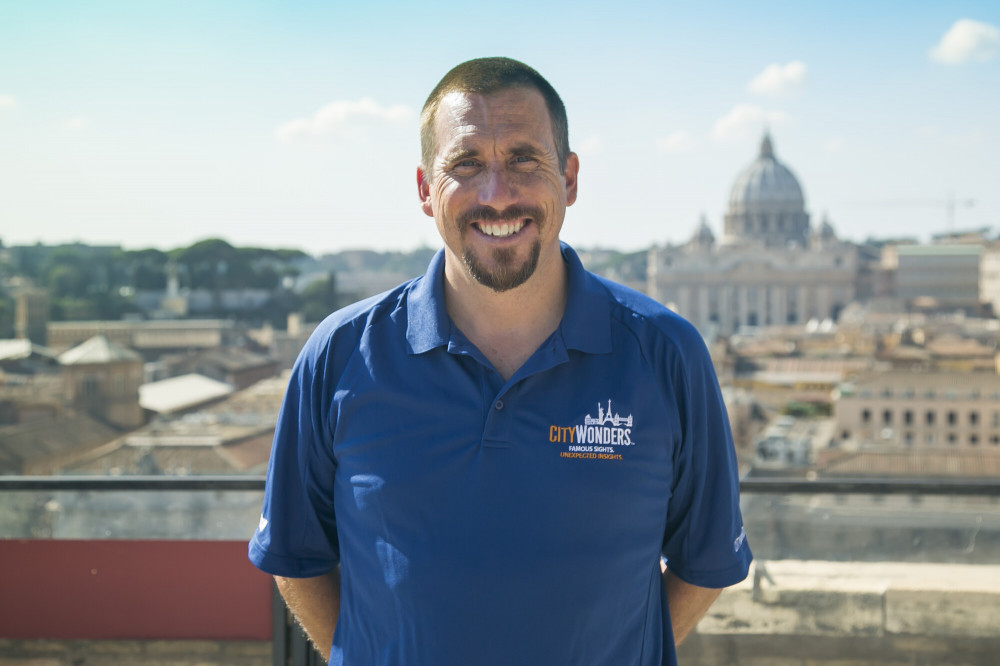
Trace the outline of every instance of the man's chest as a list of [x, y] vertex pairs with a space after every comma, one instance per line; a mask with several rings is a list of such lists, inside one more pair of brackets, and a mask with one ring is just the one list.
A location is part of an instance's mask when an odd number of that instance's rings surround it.
[[583, 355], [506, 385], [473, 359], [449, 356], [445, 372], [440, 358], [415, 357], [407, 367], [382, 368], [375, 363], [337, 393], [335, 407], [334, 454], [337, 460], [336, 489], [338, 523], [355, 523], [362, 529], [390, 532], [396, 542], [436, 538], [451, 542], [461, 533], [472, 555], [535, 531], [538, 543], [577, 541], [582, 548], [592, 536], [660, 539], [673, 479], [673, 452], [680, 434], [675, 399], [651, 373], [629, 359]]

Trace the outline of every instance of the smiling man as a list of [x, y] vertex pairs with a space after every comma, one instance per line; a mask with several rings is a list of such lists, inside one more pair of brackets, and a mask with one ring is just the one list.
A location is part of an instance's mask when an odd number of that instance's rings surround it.
[[448, 73], [430, 94], [421, 117], [422, 160], [416, 174], [421, 209], [434, 219], [445, 245], [424, 276], [328, 316], [302, 350], [278, 419], [261, 524], [250, 543], [250, 559], [274, 577], [287, 602], [329, 664], [528, 665], [675, 664], [675, 648], [725, 587], [745, 578], [751, 557], [739, 510], [735, 459], [725, 409], [704, 343], [688, 323], [642, 295], [590, 274], [559, 237], [567, 208], [576, 201], [579, 160], [569, 149], [565, 108], [555, 90], [533, 68], [503, 57], [466, 61]]

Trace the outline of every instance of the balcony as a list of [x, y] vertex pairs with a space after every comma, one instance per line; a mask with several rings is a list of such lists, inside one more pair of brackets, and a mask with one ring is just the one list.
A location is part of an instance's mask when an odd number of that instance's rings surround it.
[[[62, 664], [250, 664], [315, 665], [316, 658], [289, 619], [268, 578], [246, 562], [246, 540], [257, 521], [263, 485], [260, 477], [0, 477], [0, 591], [0, 664], [35, 666]], [[779, 480], [744, 479], [743, 508], [757, 563], [746, 581], [726, 591], [681, 649], [682, 664], [826, 664], [844, 666], [880, 664], [995, 664], [1000, 640], [1000, 481]]]

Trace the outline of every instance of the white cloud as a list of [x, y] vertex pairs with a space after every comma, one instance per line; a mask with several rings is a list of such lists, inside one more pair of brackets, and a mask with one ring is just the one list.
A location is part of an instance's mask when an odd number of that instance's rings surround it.
[[779, 125], [787, 120], [787, 116], [784, 112], [776, 110], [768, 110], [752, 104], [737, 104], [730, 112], [716, 121], [712, 133], [713, 138], [718, 141], [732, 141], [745, 139], [752, 136], [759, 135], [768, 125]]
[[86, 117], [77, 117], [69, 118], [63, 125], [64, 129], [72, 132], [86, 130], [89, 126], [89, 121]]
[[764, 95], [782, 95], [797, 92], [806, 81], [807, 67], [802, 61], [792, 61], [784, 65], [774, 63], [769, 65], [759, 74], [752, 79], [748, 85], [748, 90], [753, 93]]
[[826, 150], [831, 153], [840, 153], [843, 151], [845, 144], [843, 137], [838, 135], [830, 137], [826, 142], [825, 145]]
[[968, 127], [959, 131], [951, 130], [946, 130], [934, 125], [924, 125], [917, 128], [913, 133], [917, 138], [933, 143], [938, 146], [943, 146], [964, 149], [979, 147], [988, 139], [988, 134], [976, 127]]
[[574, 152], [582, 156], [586, 156], [597, 155], [603, 152], [604, 144], [602, 138], [598, 135], [592, 135], [581, 141], [574, 149]]
[[697, 140], [685, 131], [676, 131], [666, 136], [656, 139], [656, 147], [661, 152], [671, 154], [680, 154], [692, 152], [697, 146]]
[[402, 105], [387, 107], [381, 105], [371, 98], [366, 97], [356, 101], [345, 100], [333, 102], [322, 107], [310, 118], [298, 118], [285, 123], [278, 127], [275, 133], [279, 141], [287, 141], [299, 136], [306, 135], [318, 136], [327, 135], [369, 121], [397, 123], [407, 120], [411, 115], [410, 107]]
[[17, 102], [16, 98], [12, 95], [0, 94], [0, 108], [10, 108], [16, 106]]
[[987, 61], [994, 57], [1000, 49], [1000, 29], [993, 25], [978, 21], [967, 19], [960, 19], [954, 23], [937, 44], [930, 50], [929, 55], [932, 60], [948, 64], [959, 64], [974, 60], [979, 61]]

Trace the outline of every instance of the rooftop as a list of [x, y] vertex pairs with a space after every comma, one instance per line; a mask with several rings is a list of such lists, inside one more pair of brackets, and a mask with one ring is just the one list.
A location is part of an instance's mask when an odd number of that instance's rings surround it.
[[59, 355], [59, 362], [64, 365], [79, 365], [102, 364], [125, 362], [141, 362], [142, 358], [139, 354], [125, 347], [112, 342], [103, 335], [97, 335]]

